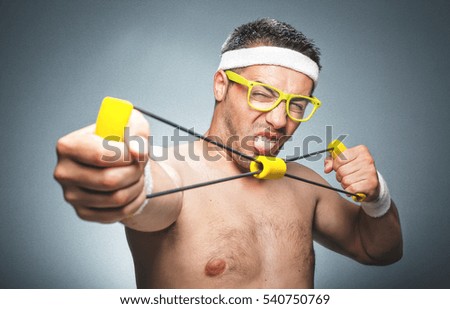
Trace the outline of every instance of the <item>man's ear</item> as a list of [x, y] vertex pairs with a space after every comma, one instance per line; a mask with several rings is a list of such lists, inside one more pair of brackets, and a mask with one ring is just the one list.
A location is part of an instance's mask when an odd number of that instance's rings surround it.
[[223, 70], [219, 70], [215, 73], [214, 78], [214, 82], [213, 89], [216, 102], [220, 102], [223, 101], [226, 96], [229, 82], [227, 77], [224, 71]]

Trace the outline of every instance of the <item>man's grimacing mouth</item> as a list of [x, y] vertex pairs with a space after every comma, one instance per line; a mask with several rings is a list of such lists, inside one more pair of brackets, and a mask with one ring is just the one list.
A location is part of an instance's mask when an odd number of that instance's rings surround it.
[[280, 137], [276, 135], [270, 135], [266, 133], [267, 134], [261, 135], [257, 135], [254, 137], [253, 144], [255, 155], [269, 155], [274, 156], [278, 152], [280, 144]]

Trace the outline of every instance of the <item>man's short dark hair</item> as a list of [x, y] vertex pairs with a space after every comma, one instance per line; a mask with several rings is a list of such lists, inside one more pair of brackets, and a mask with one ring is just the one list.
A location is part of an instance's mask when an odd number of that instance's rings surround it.
[[287, 48], [300, 52], [314, 61], [321, 69], [320, 60], [320, 52], [319, 48], [315, 46], [313, 40], [309, 39], [301, 32], [297, 30], [289, 24], [268, 18], [263, 18], [240, 26], [234, 30], [224, 43], [221, 50], [222, 54], [227, 51], [258, 46], [273, 46]]

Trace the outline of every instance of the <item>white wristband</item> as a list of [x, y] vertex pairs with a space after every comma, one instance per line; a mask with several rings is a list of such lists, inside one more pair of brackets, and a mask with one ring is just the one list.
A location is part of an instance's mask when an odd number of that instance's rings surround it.
[[[145, 178], [144, 189], [146, 195], [151, 194], [153, 190], [153, 181], [151, 171], [151, 166], [150, 161], [149, 159], [144, 168], [144, 180]], [[147, 205], [148, 203], [148, 199], [146, 198], [145, 200], [139, 208], [134, 215], [139, 215], [144, 209]]]
[[370, 202], [361, 202], [361, 206], [365, 213], [370, 216], [375, 218], [380, 217], [387, 213], [390, 207], [391, 203], [391, 197], [387, 185], [385, 181], [379, 172], [377, 172], [380, 187], [380, 191], [378, 199], [374, 201]]

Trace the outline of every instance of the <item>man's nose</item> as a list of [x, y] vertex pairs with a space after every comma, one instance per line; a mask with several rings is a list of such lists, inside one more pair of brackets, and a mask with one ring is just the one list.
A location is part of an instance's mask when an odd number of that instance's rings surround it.
[[266, 121], [273, 126], [274, 129], [278, 129], [282, 128], [286, 126], [287, 120], [286, 108], [285, 106], [286, 102], [282, 101], [276, 108], [266, 113]]

